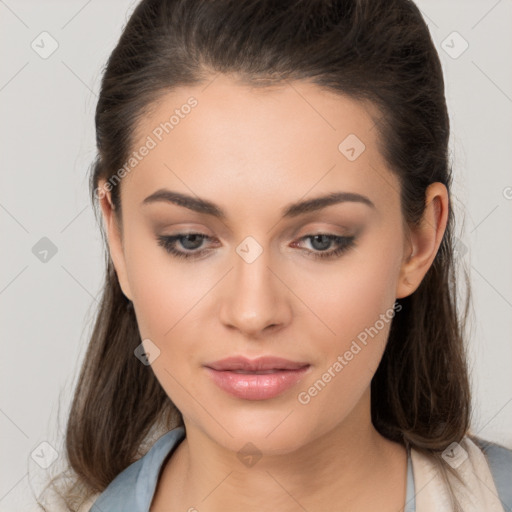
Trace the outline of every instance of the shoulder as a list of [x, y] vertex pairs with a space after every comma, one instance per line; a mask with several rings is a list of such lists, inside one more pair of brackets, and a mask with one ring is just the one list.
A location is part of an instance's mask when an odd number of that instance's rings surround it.
[[[442, 452], [428, 453], [423, 450], [411, 449], [415, 489], [418, 489], [416, 496], [416, 505], [418, 510], [433, 510], [445, 512], [454, 510], [450, 503], [456, 498], [463, 510], [494, 512], [512, 511], [512, 451], [506, 447], [480, 439], [468, 434], [458, 442], [453, 442]], [[452, 468], [446, 472], [445, 463]]]
[[507, 508], [507, 510], [512, 510], [512, 450], [502, 445], [486, 440], [474, 435], [470, 435], [465, 438], [477, 447], [484, 454], [490, 469], [500, 498], [502, 502]]
[[488, 460], [492, 463], [495, 463], [499, 466], [508, 467], [512, 467], [512, 450], [500, 444], [490, 441], [484, 439], [474, 435], [470, 435], [465, 438], [470, 439], [485, 455]]
[[159, 438], [144, 456], [133, 463], [120, 473], [97, 498], [88, 512], [112, 512], [129, 510], [135, 512], [149, 509], [156, 487], [160, 469], [166, 457], [179, 443], [185, 436], [185, 431], [183, 427], [176, 427]]

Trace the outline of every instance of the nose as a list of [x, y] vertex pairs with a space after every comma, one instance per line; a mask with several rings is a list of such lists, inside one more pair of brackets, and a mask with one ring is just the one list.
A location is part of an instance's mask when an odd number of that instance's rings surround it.
[[264, 251], [255, 260], [249, 263], [235, 253], [234, 267], [227, 277], [223, 291], [223, 296], [220, 311], [220, 319], [225, 326], [231, 329], [236, 329], [248, 337], [258, 337], [270, 332], [274, 332], [288, 324], [292, 317], [289, 290], [276, 275], [276, 271], [270, 268], [269, 263], [268, 251]]

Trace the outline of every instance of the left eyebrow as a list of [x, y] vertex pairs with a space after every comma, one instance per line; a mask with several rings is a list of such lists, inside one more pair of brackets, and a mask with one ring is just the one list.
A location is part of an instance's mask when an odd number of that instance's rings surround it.
[[[282, 218], [289, 218], [296, 217], [303, 214], [319, 210], [332, 205], [347, 202], [358, 202], [366, 205], [376, 210], [375, 204], [367, 197], [357, 193], [347, 192], [335, 192], [330, 194], [290, 204], [282, 210]], [[160, 189], [155, 192], [143, 200], [142, 205], [145, 205], [157, 202], [169, 202], [196, 212], [213, 216], [222, 219], [226, 219], [226, 215], [222, 208], [208, 200], [173, 191], [166, 189]]]

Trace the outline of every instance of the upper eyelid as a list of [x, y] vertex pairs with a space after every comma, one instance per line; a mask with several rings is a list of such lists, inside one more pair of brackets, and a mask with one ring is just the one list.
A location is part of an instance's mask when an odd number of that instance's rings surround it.
[[[287, 227], [279, 237], [280, 238], [293, 238], [318, 234], [325, 234], [337, 236], [351, 236], [356, 235], [360, 232], [362, 227], [350, 227], [347, 225], [338, 225], [335, 227], [311, 227], [306, 229], [303, 225], [296, 227]], [[178, 227], [176, 231], [168, 234], [162, 234], [162, 236], [180, 236], [195, 234], [210, 238], [220, 238], [220, 237], [208, 234], [209, 229], [207, 229], [200, 227], [186, 227], [180, 228]], [[227, 238], [231, 238], [232, 234], [229, 230]], [[325, 222], [320, 221], [319, 224], [325, 224]], [[304, 234], [299, 236], [301, 230]]]

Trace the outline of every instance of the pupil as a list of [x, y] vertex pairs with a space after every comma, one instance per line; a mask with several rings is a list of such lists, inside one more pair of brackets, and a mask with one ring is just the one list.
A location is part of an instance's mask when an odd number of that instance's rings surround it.
[[[200, 235], [195, 234], [191, 234], [189, 235], [185, 235], [183, 238], [185, 242], [184, 244], [182, 239], [182, 245], [187, 249], [196, 249], [201, 245], [202, 239]], [[193, 246], [188, 246], [187, 243], [191, 241], [191, 245]], [[195, 244], [194, 242], [195, 239]]]
[[[327, 249], [330, 243], [330, 239], [325, 235], [314, 235], [313, 238], [313, 246], [318, 250], [323, 250]], [[315, 242], [319, 240], [323, 240], [324, 244], [320, 243], [320, 247], [315, 247]]]

